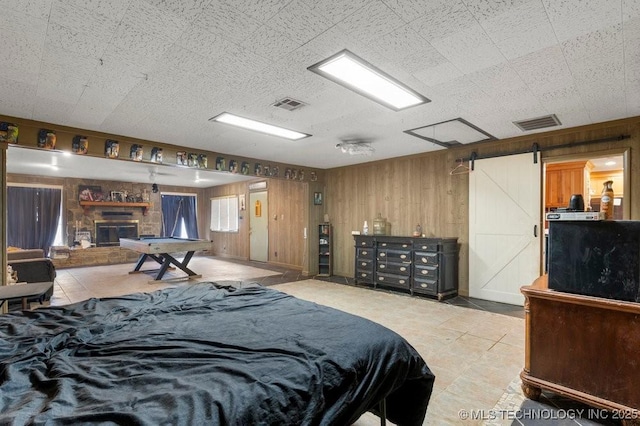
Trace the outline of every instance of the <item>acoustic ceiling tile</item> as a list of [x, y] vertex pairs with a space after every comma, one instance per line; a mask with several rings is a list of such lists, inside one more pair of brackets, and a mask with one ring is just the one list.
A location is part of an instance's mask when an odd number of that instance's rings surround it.
[[128, 9], [121, 22], [133, 28], [135, 28], [156, 38], [163, 38], [170, 41], [176, 41], [189, 24], [189, 21], [181, 16], [175, 14], [158, 8], [145, 1], [132, 1]]
[[50, 23], [47, 32], [47, 44], [81, 55], [93, 58], [100, 58], [107, 47], [108, 39], [101, 34], [91, 33], [92, 34], [77, 32], [68, 28], [55, 23]]
[[200, 26], [195, 24], [189, 26], [179, 38], [176, 42], [176, 44], [190, 51], [213, 60], [223, 55], [230, 50], [234, 44], [230, 41], [219, 35], [215, 34]]
[[412, 55], [407, 56], [399, 61], [399, 65], [407, 72], [413, 74], [419, 73], [428, 69], [449, 62], [438, 51], [429, 44], [425, 42], [423, 45], [421, 50]]
[[432, 40], [431, 43], [443, 56], [464, 73], [469, 73], [504, 62], [505, 58], [496, 46], [478, 24], [473, 24], [467, 28], [443, 39]]
[[303, 0], [307, 6], [317, 13], [334, 23], [338, 23], [365, 6], [371, 1], [369, 0]]
[[445, 60], [422, 70], [414, 73], [414, 76], [428, 86], [434, 86], [453, 81], [462, 76], [463, 74], [460, 70], [446, 59]]
[[56, 100], [45, 98], [36, 97], [34, 104], [33, 115], [33, 120], [41, 121], [49, 123], [67, 123], [72, 112], [75, 106], [75, 103], [68, 103]]
[[306, 43], [333, 26], [332, 22], [300, 0], [293, 0], [282, 9], [267, 22], [269, 26], [283, 33], [290, 39], [299, 44]]
[[33, 107], [33, 103], [36, 97], [37, 88], [35, 84], [24, 82], [20, 82], [4, 78], [0, 78], [0, 110], [3, 114], [7, 115], [25, 117], [31, 117]]
[[194, 23], [202, 28], [206, 29], [210, 32], [235, 43], [240, 43], [261, 26], [261, 23], [255, 19], [241, 12], [236, 8], [225, 2], [215, 1], [204, 8], [203, 12], [197, 17]]
[[[517, 58], [553, 45], [558, 44], [555, 35], [541, 2], [527, 2], [516, 7], [512, 7], [499, 14], [493, 15], [479, 23], [507, 59]], [[498, 4], [496, 1], [490, 4]]]
[[363, 42], [369, 42], [390, 33], [395, 30], [405, 25], [405, 22], [399, 17], [380, 0], [376, 0], [361, 9], [350, 15], [337, 24], [349, 37], [354, 37]]
[[209, 58], [202, 56], [176, 45], [172, 45], [165, 53], [162, 57], [160, 62], [169, 69], [173, 69], [180, 70], [202, 76], [206, 76], [211, 74], [211, 69], [216, 63], [215, 59], [209, 60]]
[[624, 39], [622, 28], [622, 24], [617, 24], [612, 26], [599, 29], [588, 33], [582, 34], [574, 38], [568, 39], [561, 43], [561, 46], [566, 59], [569, 63], [585, 59], [589, 61], [593, 58], [602, 54], [611, 55], [614, 51], [618, 55], [622, 55]]
[[539, 1], [523, 0], [496, 1], [478, 0], [465, 0], [468, 9], [476, 18], [479, 21], [491, 20], [497, 17], [511, 14], [513, 9], [534, 4], [542, 6]]
[[49, 15], [51, 8], [52, 0], [0, 0], [0, 10], [3, 10], [3, 16], [5, 10], [10, 10], [20, 12], [35, 18], [48, 20]]
[[409, 23], [422, 16], [430, 14], [432, 10], [446, 5], [451, 0], [385, 0], [385, 4], [395, 13], [399, 16], [406, 22]]
[[137, 60], [136, 62], [146, 63], [157, 60], [169, 49], [173, 42], [165, 38], [160, 38], [148, 33], [144, 32], [141, 28], [133, 27], [123, 22], [119, 25], [110, 42], [110, 46], [107, 50], [113, 53], [124, 51], [129, 55], [136, 57], [142, 56], [144, 59]]
[[622, 6], [623, 18], [625, 21], [640, 18], [640, 3], [636, 0], [622, 0]]
[[53, 1], [49, 22], [57, 24], [66, 28], [74, 33], [81, 33], [92, 34], [97, 38], [110, 38], [118, 25], [118, 21], [82, 7], [75, 7], [64, 1], [58, 0]]
[[528, 91], [528, 87], [509, 63], [503, 63], [472, 73], [468, 75], [469, 79], [476, 83], [477, 86], [486, 93], [492, 96], [502, 96], [508, 93], [517, 92], [523, 93], [524, 90]]
[[2, 30], [16, 32], [27, 32], [35, 35], [39, 35], [42, 39], [45, 36], [48, 23], [47, 17], [30, 15], [23, 11], [6, 8], [2, 10]]
[[120, 22], [126, 13], [130, 3], [133, 1], [129, 0], [55, 0], [54, 3], [62, 3], [74, 9], [86, 9], [97, 15], [99, 15], [110, 19], [116, 22]]
[[385, 35], [381, 36], [371, 42], [370, 46], [383, 56], [394, 62], [401, 62], [407, 56], [411, 57], [416, 56], [422, 52], [425, 48], [437, 55], [438, 53], [420, 36], [409, 26], [403, 26]]
[[527, 85], [534, 93], [542, 93], [554, 90], [561, 90], [569, 87], [573, 87], [573, 78], [560, 47], [556, 45], [524, 56], [511, 61], [510, 63], [513, 68]]
[[179, 16], [188, 21], [192, 21], [210, 4], [212, 0], [144, 0], [160, 10]]
[[429, 13], [411, 22], [410, 25], [423, 37], [429, 42], [440, 39], [449, 37], [473, 25], [477, 25], [477, 21], [461, 0], [452, 0], [443, 3], [437, 7], [430, 10]]
[[2, 41], [2, 59], [0, 62], [0, 69], [4, 78], [22, 82], [29, 82], [37, 80], [38, 71], [40, 68], [43, 38], [35, 34], [27, 33], [18, 33], [6, 30], [0, 28], [0, 38]]
[[54, 78], [71, 77], [78, 80], [88, 81], [94, 73], [97, 65], [99, 65], [99, 59], [92, 58], [62, 49], [62, 48], [46, 44], [43, 50], [42, 65], [40, 69], [40, 74], [48, 79]]
[[267, 25], [263, 25], [242, 42], [242, 46], [263, 57], [272, 60], [276, 60], [298, 48], [300, 45], [292, 40], [282, 33], [273, 29]]
[[620, 22], [622, 14], [621, 7], [621, 2], [613, 2], [609, 0], [587, 0], [578, 2], [571, 0], [542, 0], [558, 40], [560, 42], [591, 32], [598, 29], [614, 25]]
[[288, 1], [276, 0], [224, 0], [227, 4], [231, 5], [238, 10], [256, 20], [264, 23], [268, 21], [287, 5]]

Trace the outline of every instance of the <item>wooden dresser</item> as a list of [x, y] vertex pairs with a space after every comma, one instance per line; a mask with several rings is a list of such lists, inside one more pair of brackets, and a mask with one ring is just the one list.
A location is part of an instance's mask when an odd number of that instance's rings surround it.
[[432, 238], [389, 236], [361, 236], [355, 236], [355, 282], [360, 283], [388, 287], [428, 296], [434, 296], [441, 300], [446, 297], [457, 295], [458, 287], [458, 247], [456, 238]]
[[527, 397], [537, 400], [542, 388], [578, 400], [595, 407], [611, 410], [614, 417], [619, 414], [626, 423], [633, 424], [640, 416], [640, 333], [640, 303], [627, 302], [561, 292], [547, 289], [547, 275], [539, 278], [530, 286], [524, 286], [521, 290], [525, 297], [525, 367], [521, 374], [523, 391]]

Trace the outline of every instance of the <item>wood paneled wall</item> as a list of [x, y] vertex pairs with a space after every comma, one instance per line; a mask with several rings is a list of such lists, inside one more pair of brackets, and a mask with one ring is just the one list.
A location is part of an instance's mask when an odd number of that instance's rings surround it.
[[[302, 270], [304, 274], [309, 272], [310, 268], [317, 267], [314, 262], [310, 262], [310, 245], [315, 244], [311, 232], [316, 227], [322, 206], [313, 206], [312, 194], [308, 188], [317, 188], [319, 184], [315, 182], [304, 182], [276, 179], [261, 179], [267, 181], [269, 230], [269, 249], [268, 262]], [[240, 211], [239, 232], [231, 233], [207, 231], [208, 238], [213, 241], [213, 250], [216, 255], [248, 260], [250, 255], [249, 238], [250, 219], [249, 214], [249, 181], [210, 188], [204, 191], [207, 204], [207, 225], [210, 217], [210, 199], [214, 197], [245, 194], [247, 205], [247, 211]], [[306, 226], [308, 238], [304, 239], [304, 230]]]
[[[328, 170], [326, 174], [326, 191], [325, 200], [334, 228], [334, 274], [353, 277], [354, 269], [354, 251], [352, 230], [361, 230], [365, 219], [371, 231], [373, 220], [379, 212], [391, 223], [390, 235], [411, 235], [416, 225], [421, 224], [425, 236], [457, 237], [460, 246], [459, 269], [460, 294], [468, 294], [468, 217], [469, 175], [450, 175], [449, 171], [455, 167], [458, 158], [468, 158], [474, 150], [479, 156], [530, 149], [533, 143], [537, 143], [542, 151], [538, 156], [543, 160], [576, 156], [607, 151], [629, 149], [630, 185], [624, 194], [629, 195], [630, 209], [629, 219], [640, 220], [640, 196], [632, 197], [632, 193], [640, 188], [640, 116], [633, 119], [622, 120], [577, 128], [437, 151], [418, 155]], [[619, 135], [630, 135], [631, 139], [547, 150], [551, 146], [599, 139]]]

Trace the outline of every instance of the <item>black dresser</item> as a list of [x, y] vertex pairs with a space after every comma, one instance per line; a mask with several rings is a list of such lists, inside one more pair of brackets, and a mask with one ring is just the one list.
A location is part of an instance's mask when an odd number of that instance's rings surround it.
[[355, 284], [365, 284], [402, 290], [428, 296], [434, 296], [441, 300], [446, 297], [458, 295], [458, 246], [456, 238], [431, 238], [388, 236], [360, 236], [355, 236]]

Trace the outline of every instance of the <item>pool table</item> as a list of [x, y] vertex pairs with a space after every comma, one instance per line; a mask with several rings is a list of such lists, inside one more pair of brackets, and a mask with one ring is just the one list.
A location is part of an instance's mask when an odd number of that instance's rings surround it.
[[[146, 272], [140, 270], [145, 261], [149, 258], [154, 260], [161, 265], [153, 281], [160, 281], [168, 269], [172, 265], [180, 269], [187, 274], [187, 279], [198, 278], [202, 277], [187, 267], [189, 262], [196, 251], [205, 250], [209, 250], [211, 246], [211, 242], [207, 240], [178, 238], [176, 237], [144, 237], [142, 238], [120, 238], [120, 247], [130, 249], [139, 252], [140, 256], [134, 269], [131, 273]], [[181, 262], [170, 253], [180, 253], [187, 252]]]

